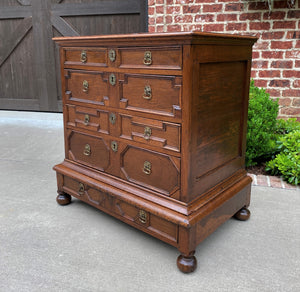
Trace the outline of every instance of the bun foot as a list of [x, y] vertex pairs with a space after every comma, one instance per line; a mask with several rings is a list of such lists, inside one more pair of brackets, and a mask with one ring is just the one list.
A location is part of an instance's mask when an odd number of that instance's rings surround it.
[[249, 210], [245, 207], [244, 207], [238, 211], [234, 216], [234, 218], [235, 218], [241, 221], [245, 221], [249, 219], [250, 218], [250, 214], [251, 214]]
[[194, 255], [195, 252], [191, 252], [189, 255], [189, 256], [182, 255], [178, 256], [177, 261], [177, 266], [181, 272], [186, 273], [190, 273], [194, 271], [197, 267], [197, 260], [195, 256]]
[[56, 198], [57, 203], [60, 205], [66, 205], [70, 203], [71, 201], [71, 196], [69, 194], [63, 193], [58, 193], [58, 196]]

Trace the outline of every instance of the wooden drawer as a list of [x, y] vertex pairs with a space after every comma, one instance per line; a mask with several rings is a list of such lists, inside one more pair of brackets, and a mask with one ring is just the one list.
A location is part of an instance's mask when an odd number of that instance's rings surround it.
[[66, 97], [67, 101], [74, 101], [88, 103], [92, 104], [105, 105], [108, 99], [107, 73], [103, 72], [84, 71], [76, 70], [65, 70], [65, 83]]
[[120, 92], [120, 108], [123, 108], [131, 110], [175, 117], [181, 117], [181, 90], [182, 78], [175, 76], [143, 75], [132, 74], [119, 74]]
[[79, 133], [74, 131], [70, 131], [68, 135], [67, 142], [67, 153], [69, 159], [86, 165], [102, 171], [106, 170], [109, 165], [110, 161], [110, 151], [109, 147], [104, 139], [100, 137], [96, 137], [88, 135], [89, 134]]
[[121, 169], [127, 180], [134, 183], [161, 193], [168, 196], [177, 197], [180, 186], [180, 158], [174, 157], [167, 155], [131, 146], [127, 146], [121, 154]]
[[120, 54], [120, 68], [136, 68], [159, 69], [177, 69], [177, 70], [182, 68], [182, 50], [180, 46], [168, 46], [166, 47], [159, 47], [121, 48], [118, 49], [118, 53]]
[[107, 134], [109, 134], [109, 112], [102, 110], [98, 109], [79, 106], [73, 105], [66, 105], [65, 115], [66, 119], [66, 123], [67, 127], [71, 127]]
[[116, 199], [114, 206], [114, 212], [118, 215], [128, 220], [137, 224], [151, 232], [173, 242], [177, 242], [177, 237], [178, 229], [176, 224], [167, 221], [146, 211], [142, 209], [132, 205], [126, 202]]
[[180, 153], [180, 144], [181, 128], [180, 124], [171, 123], [158, 120], [148, 119], [142, 117], [120, 114], [121, 122], [121, 138], [141, 142], [147, 145], [158, 146], [156, 147], [172, 150]]
[[82, 66], [84, 67], [87, 66], [94, 66], [107, 67], [107, 49], [105, 48], [69, 48], [64, 50], [65, 61], [64, 64], [65, 67], [72, 66], [72, 65], [77, 67], [78, 68]]

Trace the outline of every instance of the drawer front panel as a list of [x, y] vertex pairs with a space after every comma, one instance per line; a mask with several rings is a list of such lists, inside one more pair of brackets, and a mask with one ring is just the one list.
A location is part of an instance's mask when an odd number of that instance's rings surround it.
[[69, 65], [84, 66], [102, 66], [106, 67], [107, 65], [107, 49], [105, 48], [99, 48], [95, 49], [89, 48], [74, 49], [70, 48], [65, 50], [65, 68]]
[[142, 75], [128, 74], [119, 74], [120, 90], [120, 107], [131, 110], [170, 116], [177, 117], [181, 117], [181, 88], [182, 78], [175, 76]]
[[104, 139], [100, 137], [95, 137], [85, 134], [72, 131], [68, 136], [68, 157], [69, 159], [86, 165], [97, 169], [103, 171], [107, 169], [110, 163], [110, 151], [109, 147]]
[[181, 126], [178, 124], [166, 122], [158, 120], [149, 119], [121, 114], [121, 137], [126, 139], [144, 143], [150, 145], [171, 150], [178, 152], [180, 151], [180, 142]]
[[156, 234], [168, 239], [174, 242], [177, 242], [177, 225], [173, 223], [169, 222], [142, 209], [136, 207], [120, 200], [116, 200], [114, 207], [115, 207], [115, 213], [125, 218], [130, 221], [135, 223], [151, 231]]
[[96, 72], [72, 70], [65, 70], [65, 80], [66, 96], [67, 100], [73, 101], [77, 101], [86, 103], [95, 104], [105, 105], [105, 103], [108, 99], [107, 73], [101, 72]]
[[68, 127], [74, 127], [80, 129], [88, 130], [96, 132], [104, 133], [105, 134], [109, 134], [109, 112], [97, 109], [78, 106], [72, 105], [67, 105], [66, 108], [67, 108], [65, 116], [67, 120], [66, 122]]
[[136, 68], [159, 69], [177, 69], [177, 70], [182, 68], [182, 52], [181, 47], [171, 47], [159, 47], [127, 48], [119, 48], [120, 60], [120, 67], [127, 68]]
[[127, 180], [132, 182], [159, 192], [165, 195], [170, 196], [176, 194], [180, 187], [180, 158], [172, 157], [171, 156], [131, 146], [127, 146], [121, 154], [121, 169]]

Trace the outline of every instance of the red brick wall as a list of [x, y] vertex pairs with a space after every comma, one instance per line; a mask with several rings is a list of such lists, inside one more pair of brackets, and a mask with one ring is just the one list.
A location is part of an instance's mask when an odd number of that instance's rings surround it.
[[295, 0], [294, 6], [290, 7], [289, 0], [274, 0], [274, 5], [270, 13], [267, 0], [162, 0], [148, 0], [149, 26], [149, 32], [166, 32], [198, 30], [208, 32], [218, 32], [256, 35], [260, 38], [254, 47], [253, 53], [252, 76], [257, 86], [266, 88], [272, 98], [279, 98], [280, 110], [279, 117], [297, 117], [300, 122], [300, 0]]

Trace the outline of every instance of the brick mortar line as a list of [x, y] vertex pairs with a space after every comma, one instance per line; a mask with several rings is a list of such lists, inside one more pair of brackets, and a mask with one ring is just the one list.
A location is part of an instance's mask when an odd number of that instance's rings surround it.
[[289, 184], [288, 183], [284, 181], [282, 177], [275, 176], [261, 175], [257, 175], [249, 173], [247, 174], [253, 179], [252, 184], [254, 186], [263, 186], [275, 188], [285, 189], [300, 190], [300, 187]]

